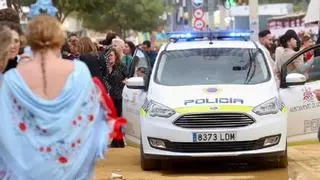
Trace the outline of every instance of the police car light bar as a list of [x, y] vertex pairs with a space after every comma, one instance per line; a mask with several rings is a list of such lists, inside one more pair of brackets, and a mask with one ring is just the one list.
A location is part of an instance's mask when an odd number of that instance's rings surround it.
[[168, 39], [177, 39], [175, 40], [182, 39], [200, 39], [206, 38], [210, 39], [221, 38], [249, 38], [252, 34], [254, 32], [250, 31], [203, 31], [199, 32], [171, 32], [167, 33], [168, 37]]

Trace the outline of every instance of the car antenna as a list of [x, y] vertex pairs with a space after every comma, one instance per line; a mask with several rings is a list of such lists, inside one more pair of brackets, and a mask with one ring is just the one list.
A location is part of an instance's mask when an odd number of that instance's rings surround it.
[[209, 44], [213, 44], [213, 33], [211, 28], [209, 26], [208, 30], [209, 36]]

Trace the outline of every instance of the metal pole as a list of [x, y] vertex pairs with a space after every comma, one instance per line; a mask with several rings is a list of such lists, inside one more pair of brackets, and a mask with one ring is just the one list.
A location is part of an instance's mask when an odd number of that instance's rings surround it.
[[226, 28], [225, 23], [225, 9], [223, 3], [222, 5], [222, 1], [221, 0], [219, 4], [220, 18], [220, 27], [221, 29], [225, 29]]
[[256, 40], [257, 42], [258, 38], [259, 28], [259, 23], [258, 6], [258, 0], [250, 0], [249, 3], [250, 13], [249, 18], [250, 26], [250, 30], [253, 31], [252, 40]]
[[207, 3], [208, 7], [209, 22], [208, 24], [211, 29], [214, 29], [214, 12], [215, 8], [216, 0], [208, 0], [208, 5]]
[[188, 28], [192, 30], [193, 29], [192, 25], [193, 27], [192, 22], [193, 24], [192, 20], [193, 22], [193, 10], [192, 3], [190, 0], [186, 2], [187, 4], [189, 16], [189, 22], [188, 26], [189, 24]]

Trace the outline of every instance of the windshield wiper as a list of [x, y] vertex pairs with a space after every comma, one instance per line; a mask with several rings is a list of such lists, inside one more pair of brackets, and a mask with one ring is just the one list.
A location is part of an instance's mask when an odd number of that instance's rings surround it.
[[249, 69], [247, 73], [246, 78], [244, 83], [246, 83], [249, 77], [249, 75], [251, 71], [252, 65], [252, 51], [250, 50], [248, 50], [249, 58], [249, 65], [250, 63]]

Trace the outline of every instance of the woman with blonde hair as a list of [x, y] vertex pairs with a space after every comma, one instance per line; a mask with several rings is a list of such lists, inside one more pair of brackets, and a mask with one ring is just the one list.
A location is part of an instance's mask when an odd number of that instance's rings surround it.
[[93, 82], [88, 69], [85, 64], [79, 61], [68, 61], [60, 58], [60, 50], [65, 38], [61, 23], [54, 17], [42, 15], [33, 19], [28, 26], [27, 41], [33, 53], [30, 61], [18, 65], [17, 69], [12, 69], [5, 74], [0, 97], [0, 111], [2, 124], [0, 128], [0, 179], [36, 180], [49, 179], [63, 180], [76, 179], [91, 179], [94, 172], [95, 163], [98, 158], [102, 158], [107, 144], [108, 130], [105, 117], [106, 110], [101, 107], [98, 90]]
[[96, 77], [102, 80], [102, 74], [100, 69], [100, 65], [98, 59], [98, 52], [96, 47], [89, 37], [84, 37], [80, 38], [77, 44], [77, 50], [79, 53], [80, 54], [79, 59], [85, 63], [88, 67], [90, 71], [92, 77]]
[[131, 72], [130, 71], [133, 59], [131, 55], [127, 54], [125, 54], [126, 45], [125, 44], [124, 40], [123, 40], [119, 38], [116, 38], [112, 40], [112, 47], [116, 50], [120, 57], [121, 62], [124, 64], [127, 70], [127, 73]]

